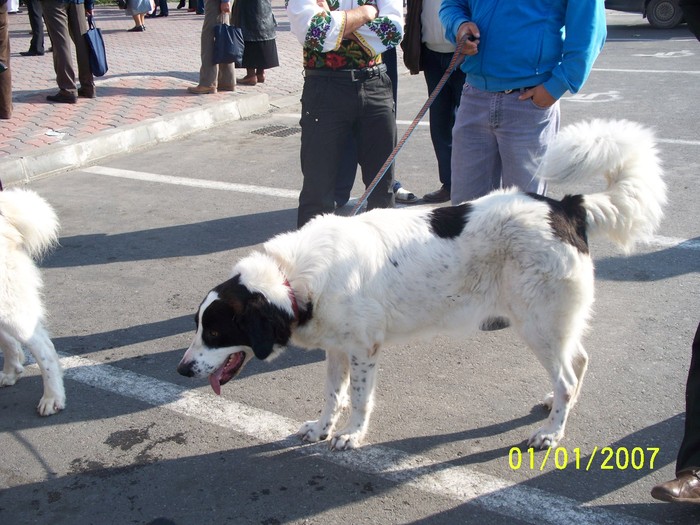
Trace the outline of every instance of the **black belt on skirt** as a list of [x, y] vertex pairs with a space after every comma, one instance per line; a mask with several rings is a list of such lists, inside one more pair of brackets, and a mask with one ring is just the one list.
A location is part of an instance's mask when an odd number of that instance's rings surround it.
[[322, 76], [336, 78], [356, 82], [362, 82], [380, 76], [381, 73], [386, 71], [386, 65], [383, 63], [372, 67], [359, 69], [342, 69], [334, 70], [326, 68], [312, 69], [305, 69], [303, 74], [307, 77], [314, 76]]

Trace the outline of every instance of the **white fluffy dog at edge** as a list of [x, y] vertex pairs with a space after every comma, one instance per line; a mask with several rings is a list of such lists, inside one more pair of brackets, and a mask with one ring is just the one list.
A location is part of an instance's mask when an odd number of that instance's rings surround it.
[[[473, 201], [441, 208], [378, 209], [353, 217], [319, 216], [297, 231], [278, 235], [233, 266], [232, 277], [209, 292], [198, 309], [194, 339], [177, 368], [181, 375], [209, 379], [216, 393], [254, 357], [265, 360], [289, 344], [308, 349], [323, 348], [327, 356], [325, 404], [318, 419], [304, 423], [298, 433], [308, 442], [330, 439], [331, 448], [338, 450], [358, 448], [366, 434], [373, 402], [378, 360], [382, 347], [419, 336], [451, 333], [463, 338], [490, 318], [507, 318], [512, 328], [533, 351], [550, 376], [553, 388], [544, 401], [551, 413], [545, 423], [530, 436], [529, 445], [541, 448], [556, 446], [563, 437], [567, 418], [579, 395], [589, 358], [581, 342], [594, 302], [594, 271], [587, 238], [604, 234], [628, 252], [635, 242], [653, 235], [661, 220], [666, 190], [652, 132], [630, 121], [593, 121], [569, 126], [561, 131], [544, 156], [538, 176], [548, 181], [573, 183], [597, 178], [608, 183], [602, 191], [585, 195], [568, 195], [560, 201], [511, 189], [497, 191]], [[350, 412], [345, 425], [338, 425], [339, 416], [349, 394]]]
[[43, 325], [44, 309], [40, 293], [42, 285], [41, 274], [34, 261], [57, 243], [59, 224], [55, 213], [47, 202], [31, 190], [19, 189], [0, 191], [0, 346], [4, 355], [4, 365], [0, 377], [0, 386], [14, 385], [23, 372], [24, 354], [21, 346], [26, 347], [34, 356], [42, 374], [44, 391], [37, 408], [39, 413], [45, 416], [53, 414], [64, 408], [66, 399], [63, 383], [62, 372], [56, 351]]

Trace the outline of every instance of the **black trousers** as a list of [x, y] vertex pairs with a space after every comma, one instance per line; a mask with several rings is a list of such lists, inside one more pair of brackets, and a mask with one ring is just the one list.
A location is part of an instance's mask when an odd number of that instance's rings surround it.
[[29, 50], [40, 53], [45, 53], [44, 42], [44, 31], [43, 10], [40, 0], [25, 0], [26, 5], [31, 28], [32, 35]]
[[686, 416], [684, 434], [677, 458], [676, 467], [676, 473], [692, 468], [700, 468], [700, 325], [699, 323], [692, 345], [692, 356], [686, 386]]
[[[352, 136], [357, 147], [357, 157], [365, 187], [371, 183], [391, 153], [396, 143], [396, 127], [391, 80], [385, 72], [375, 77], [364, 81], [353, 82], [349, 78], [337, 76], [310, 76], [305, 79], [302, 95], [301, 135], [301, 167], [304, 179], [300, 195], [297, 226], [301, 227], [317, 214], [334, 212], [334, 192], [338, 175], [342, 167], [345, 150], [351, 146], [347, 137]], [[394, 207], [393, 185], [394, 171], [393, 164], [368, 198], [368, 209]]]
[[7, 119], [11, 118], [13, 108], [12, 101], [11, 79], [10, 56], [9, 26], [7, 10], [7, 4], [0, 4], [0, 60], [8, 69], [0, 74], [0, 119]]

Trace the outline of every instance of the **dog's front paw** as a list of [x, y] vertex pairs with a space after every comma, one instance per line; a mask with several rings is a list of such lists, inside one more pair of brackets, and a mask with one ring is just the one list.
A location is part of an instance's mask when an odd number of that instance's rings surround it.
[[24, 370], [25, 369], [21, 366], [14, 367], [14, 371], [11, 366], [11, 368], [0, 373], [0, 386], [10, 386], [14, 385], [21, 376]]
[[331, 443], [331, 450], [341, 451], [355, 449], [359, 447], [365, 434], [358, 431], [349, 433], [340, 432], [333, 436]]
[[541, 427], [532, 435], [528, 441], [528, 447], [532, 447], [536, 449], [556, 448], [557, 444], [563, 437], [563, 432], [552, 429], [548, 427]]
[[38, 413], [42, 416], [47, 416], [52, 415], [56, 413], [65, 408], [65, 397], [62, 398], [49, 396], [43, 396], [40, 400], [39, 404], [37, 408]]
[[312, 421], [307, 421], [302, 425], [297, 433], [305, 442], [317, 442], [327, 440], [332, 429], [330, 424], [325, 424], [319, 420], [314, 420]]

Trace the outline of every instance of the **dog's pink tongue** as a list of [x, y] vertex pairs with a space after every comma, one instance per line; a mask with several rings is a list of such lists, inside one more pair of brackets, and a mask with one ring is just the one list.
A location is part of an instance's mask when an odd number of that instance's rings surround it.
[[220, 379], [221, 379], [224, 370], [225, 364], [218, 369], [209, 376], [210, 384], [214, 392], [218, 395], [220, 395], [221, 389]]

